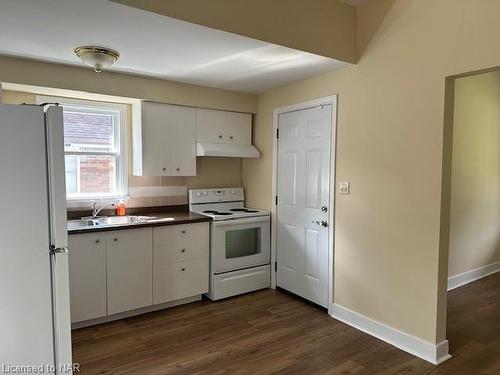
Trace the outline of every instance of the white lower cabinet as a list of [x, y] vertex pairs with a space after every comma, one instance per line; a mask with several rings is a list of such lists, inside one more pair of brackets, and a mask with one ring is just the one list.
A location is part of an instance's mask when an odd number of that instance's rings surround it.
[[156, 304], [168, 302], [208, 292], [209, 284], [209, 279], [208, 275], [209, 269], [209, 265], [208, 258], [202, 258], [181, 262], [162, 264], [155, 264], [154, 276], [154, 293], [153, 302]]
[[81, 234], [70, 234], [69, 241], [70, 290], [72, 324], [83, 322], [111, 315], [195, 296], [208, 292], [209, 286], [209, 223], [199, 223], [163, 226], [151, 228], [140, 228]]
[[132, 229], [106, 232], [107, 278], [107, 307], [108, 315], [152, 305], [152, 231], [150, 227], [143, 229]]
[[209, 284], [209, 264], [208, 260], [209, 254], [209, 230], [208, 223], [193, 224], [159, 227], [153, 228], [153, 256], [154, 260], [153, 275], [153, 303], [158, 304], [172, 301], [208, 292]]
[[84, 321], [100, 317], [105, 316], [107, 311], [106, 304], [106, 252], [105, 233], [95, 233], [70, 235], [68, 244], [69, 250], [70, 297], [71, 321], [73, 323]]

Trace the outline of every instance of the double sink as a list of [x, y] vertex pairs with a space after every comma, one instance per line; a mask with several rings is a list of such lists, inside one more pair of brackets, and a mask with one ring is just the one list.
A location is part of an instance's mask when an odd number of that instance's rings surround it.
[[105, 227], [114, 227], [124, 225], [130, 226], [136, 224], [143, 224], [173, 221], [176, 219], [169, 217], [141, 216], [131, 215], [125, 216], [96, 217], [84, 217], [78, 220], [68, 220], [68, 230], [100, 228]]

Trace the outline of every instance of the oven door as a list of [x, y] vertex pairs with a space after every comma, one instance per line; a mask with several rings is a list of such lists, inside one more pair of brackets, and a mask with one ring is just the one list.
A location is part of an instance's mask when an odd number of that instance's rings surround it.
[[240, 269], [266, 264], [270, 263], [270, 216], [263, 216], [231, 220], [217, 221], [212, 222], [211, 251], [211, 267], [214, 274]]

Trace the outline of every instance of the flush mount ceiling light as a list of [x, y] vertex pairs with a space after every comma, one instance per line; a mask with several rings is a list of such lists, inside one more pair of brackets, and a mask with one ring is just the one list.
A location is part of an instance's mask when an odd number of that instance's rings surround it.
[[116, 62], [120, 55], [119, 52], [109, 48], [96, 46], [81, 46], [74, 49], [74, 52], [78, 58], [79, 57], [84, 64], [89, 66], [93, 68], [95, 72], [100, 73], [104, 69], [111, 66], [115, 62]]

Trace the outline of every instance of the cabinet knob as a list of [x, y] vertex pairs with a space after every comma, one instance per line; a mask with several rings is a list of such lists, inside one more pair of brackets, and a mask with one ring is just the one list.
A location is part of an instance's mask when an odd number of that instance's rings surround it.
[[221, 135], [219, 135], [218, 138], [221, 139], [224, 137]]
[[96, 244], [100, 243], [100, 240], [98, 239], [96, 240], [95, 241]]
[[113, 241], [117, 242], [118, 240], [118, 238], [114, 238]]
[[186, 251], [185, 247], [184, 249], [181, 249], [182, 254], [183, 253], [187, 252]]
[[182, 269], [181, 267], [181, 271], [183, 271], [183, 272], [187, 269], [183, 267]]
[[166, 167], [164, 167], [163, 166], [162, 171], [166, 171]]
[[184, 234], [186, 233], [186, 230], [182, 230], [181, 233]]
[[180, 171], [180, 168], [176, 168], [176, 171]]
[[235, 138], [232, 136], [230, 136], [230, 139], [233, 140]]

